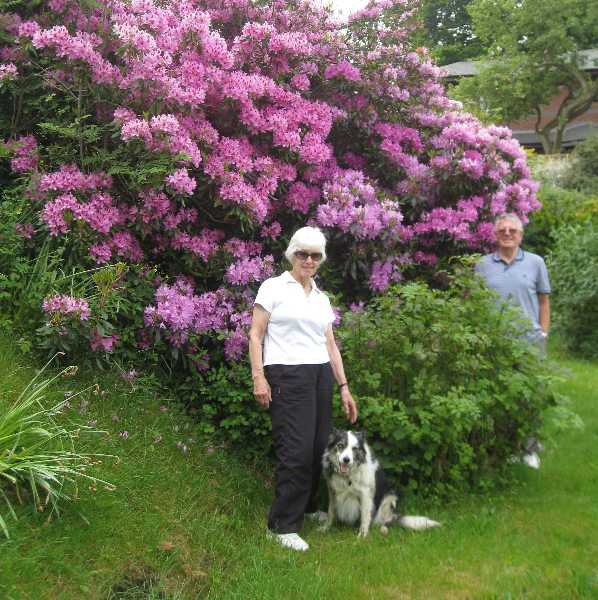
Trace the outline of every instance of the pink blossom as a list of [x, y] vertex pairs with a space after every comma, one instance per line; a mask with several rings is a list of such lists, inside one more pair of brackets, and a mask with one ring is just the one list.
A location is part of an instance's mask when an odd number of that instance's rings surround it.
[[18, 75], [18, 71], [16, 66], [12, 62], [7, 65], [0, 65], [0, 81], [5, 80], [16, 79]]
[[118, 332], [108, 337], [103, 337], [99, 335], [98, 331], [94, 327], [93, 331], [94, 337], [90, 344], [92, 351], [97, 351], [100, 347], [106, 352], [112, 352], [120, 338]]
[[67, 295], [55, 294], [53, 297], [49, 296], [44, 299], [42, 305], [44, 311], [48, 313], [55, 312], [62, 314], [66, 314], [73, 313], [75, 317], [82, 321], [88, 320], [91, 313], [87, 302], [84, 298], [76, 299]]
[[281, 232], [281, 226], [279, 222], [275, 222], [268, 226], [263, 226], [261, 232], [261, 237], [268, 237], [272, 239], [277, 239]]
[[197, 184], [194, 178], [189, 177], [187, 170], [185, 168], [181, 168], [166, 178], [166, 183], [172, 187], [178, 195], [185, 193], [191, 195]]
[[324, 75], [326, 79], [330, 79], [334, 77], [343, 77], [350, 80], [354, 81], [358, 81], [361, 79], [361, 75], [359, 69], [355, 67], [346, 61], [342, 61], [342, 62], [336, 65], [327, 67], [325, 71]]
[[36, 170], [38, 162], [37, 143], [36, 139], [31, 135], [26, 136], [22, 136], [15, 142], [10, 142], [4, 145], [8, 147], [12, 150], [14, 157], [11, 161], [11, 167], [14, 172], [24, 173]]
[[15, 223], [15, 234], [21, 236], [26, 239], [30, 240], [35, 233], [35, 229], [31, 223], [26, 223], [24, 226], [19, 223]]

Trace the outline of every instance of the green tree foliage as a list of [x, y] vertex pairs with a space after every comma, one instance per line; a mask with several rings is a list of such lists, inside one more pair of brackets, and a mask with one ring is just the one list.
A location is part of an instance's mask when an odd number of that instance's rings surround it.
[[421, 11], [423, 22], [423, 41], [432, 51], [437, 60], [437, 64], [441, 66], [478, 57], [484, 53], [483, 42], [473, 33], [471, 17], [467, 9], [472, 5], [471, 0], [426, 0], [423, 5]]
[[[456, 99], [476, 99], [488, 110], [500, 108], [506, 121], [510, 122], [521, 117], [536, 116], [535, 129], [541, 140], [545, 153], [559, 153], [565, 128], [570, 121], [586, 112], [598, 97], [598, 81], [593, 81], [583, 68], [587, 60], [580, 51], [598, 47], [598, 0], [475, 0], [470, 8], [473, 31], [487, 49], [484, 62], [477, 77], [462, 80], [454, 93]], [[555, 115], [543, 120], [543, 109], [563, 88], [568, 92]], [[556, 134], [551, 142], [550, 131], [554, 129]]]

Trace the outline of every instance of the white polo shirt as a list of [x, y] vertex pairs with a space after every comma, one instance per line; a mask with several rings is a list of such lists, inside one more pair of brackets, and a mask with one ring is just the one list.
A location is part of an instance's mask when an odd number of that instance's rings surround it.
[[261, 305], [270, 315], [264, 339], [264, 366], [276, 364], [288, 365], [311, 364], [321, 364], [329, 362], [330, 358], [326, 347], [326, 332], [328, 327], [335, 319], [328, 297], [317, 288], [314, 280], [310, 279], [312, 290], [307, 298], [302, 285], [293, 278], [289, 271], [280, 276], [263, 281], [254, 303]]

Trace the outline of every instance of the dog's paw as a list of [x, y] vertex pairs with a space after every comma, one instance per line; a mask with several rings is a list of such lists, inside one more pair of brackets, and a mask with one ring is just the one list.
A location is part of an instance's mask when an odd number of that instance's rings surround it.
[[330, 524], [327, 523], [321, 526], [322, 527], [317, 528], [317, 531], [322, 533], [328, 531], [330, 528]]
[[358, 535], [358, 539], [366, 539], [368, 535], [369, 530], [366, 528], [360, 528]]
[[381, 533], [385, 535], [389, 532], [388, 528], [384, 525], [380, 527], [380, 529]]

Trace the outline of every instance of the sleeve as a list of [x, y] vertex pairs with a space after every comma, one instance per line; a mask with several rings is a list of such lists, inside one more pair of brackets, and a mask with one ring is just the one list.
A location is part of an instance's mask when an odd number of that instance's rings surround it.
[[551, 292], [551, 288], [547, 270], [544, 260], [540, 256], [540, 262], [538, 270], [538, 276], [536, 288], [536, 292], [539, 294], [548, 294]]
[[326, 303], [325, 315], [325, 319], [327, 323], [333, 323], [335, 322], [337, 318], [332, 309], [329, 298], [327, 296], [326, 298], [327, 302]]
[[258, 304], [262, 306], [265, 310], [271, 314], [274, 307], [274, 303], [272, 279], [270, 279], [263, 282], [260, 287], [254, 302], [254, 304]]

